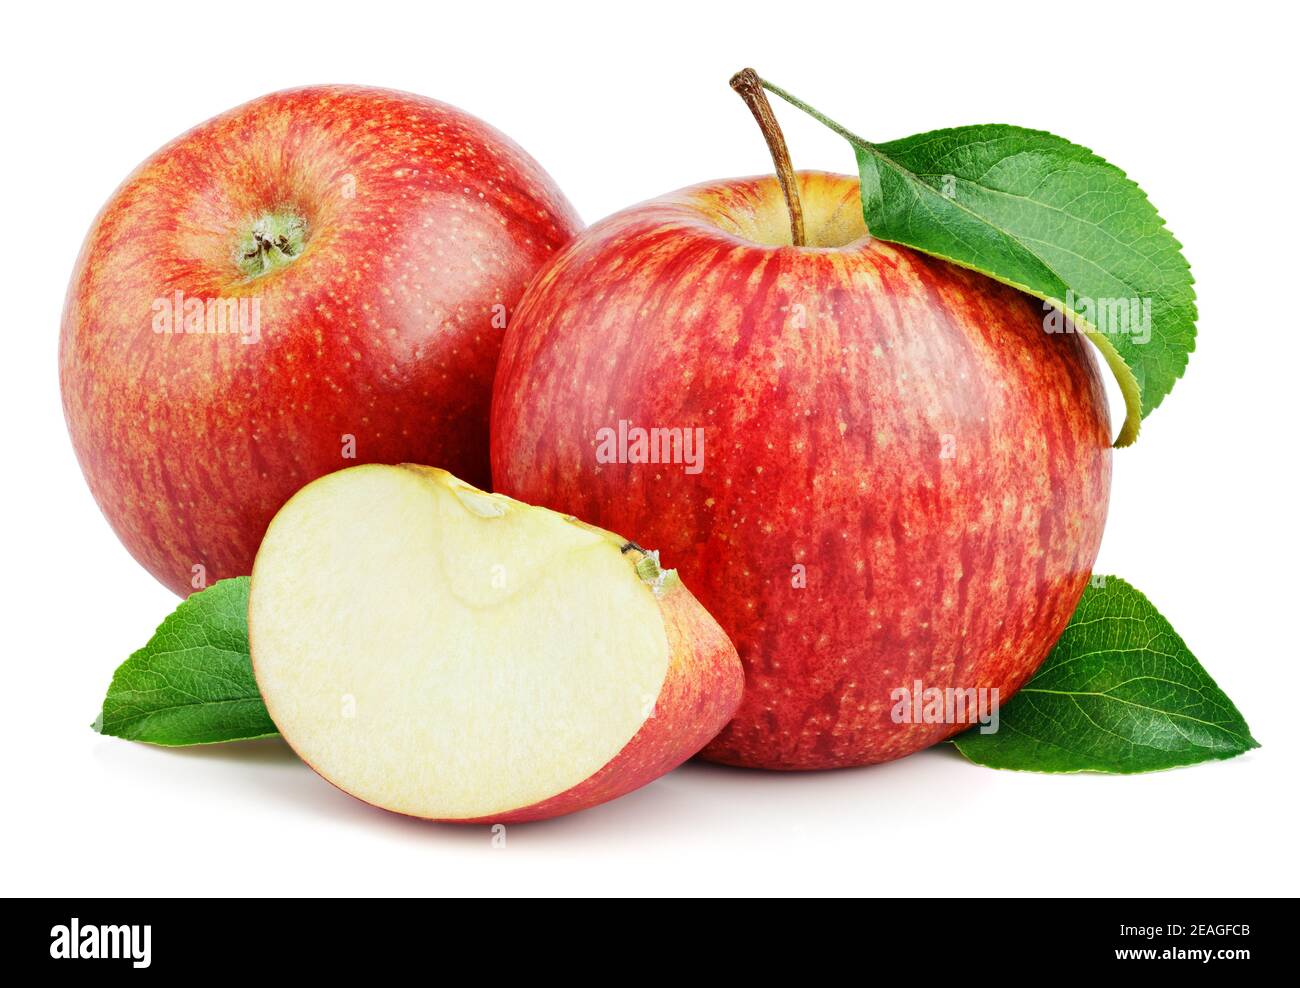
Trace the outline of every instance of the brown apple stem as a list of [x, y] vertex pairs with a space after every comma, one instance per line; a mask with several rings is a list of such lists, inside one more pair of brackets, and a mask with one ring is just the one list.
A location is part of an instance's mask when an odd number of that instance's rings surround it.
[[792, 243], [796, 246], [804, 246], [806, 241], [802, 208], [795, 174], [784, 137], [763, 87], [762, 80], [752, 68], [745, 68], [733, 75], [729, 84], [741, 97], [749, 108], [759, 126], [770, 152], [789, 213]]

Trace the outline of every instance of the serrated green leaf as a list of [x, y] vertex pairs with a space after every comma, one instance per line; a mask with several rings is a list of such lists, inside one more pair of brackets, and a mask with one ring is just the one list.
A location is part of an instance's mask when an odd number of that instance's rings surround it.
[[982, 735], [977, 727], [952, 741], [969, 760], [988, 767], [1049, 772], [1138, 773], [1228, 758], [1258, 747], [1241, 713], [1205, 671], [1173, 629], [1141, 592], [1117, 577], [1103, 577], [1090, 584], [1064, 633], [1038, 672], [1000, 712], [997, 732]]
[[248, 577], [223, 580], [185, 600], [167, 617], [146, 645], [131, 655], [115, 672], [102, 709], [92, 728], [105, 735], [169, 746], [193, 745], [271, 736], [277, 733], [262, 701], [251, 668], [247, 631]]
[[1055, 307], [1069, 319], [1045, 318], [1046, 327], [1081, 330], [1098, 347], [1118, 381], [1126, 403], [1126, 417], [1115, 443], [1120, 447], [1135, 441], [1142, 418], [1156, 408], [1182, 375], [1195, 343], [1196, 306], [1191, 273], [1178, 244], [1142, 190], [1121, 171], [1089, 150], [1052, 134], [1001, 124], [976, 125], [936, 131], [882, 144], [867, 142], [778, 87], [763, 82], [768, 89], [831, 127], [852, 144], [858, 162], [865, 220], [870, 234], [964, 266], [1044, 300], [1045, 317]]

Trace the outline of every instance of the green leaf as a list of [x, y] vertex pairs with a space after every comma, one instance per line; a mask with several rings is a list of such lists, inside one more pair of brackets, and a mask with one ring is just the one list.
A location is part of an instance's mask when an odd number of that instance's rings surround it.
[[1259, 746], [1239, 711], [1204, 670], [1171, 626], [1139, 591], [1117, 577], [1095, 577], [1061, 637], [1038, 672], [1001, 711], [997, 732], [982, 735], [977, 727], [952, 741], [969, 760], [988, 767], [1049, 772], [1136, 773], [1229, 758]]
[[165, 620], [145, 646], [130, 656], [115, 672], [101, 712], [92, 726], [98, 733], [172, 747], [265, 737], [278, 733], [262, 702], [251, 668], [247, 631], [248, 577], [223, 580], [189, 597]]
[[1182, 375], [1195, 344], [1196, 307], [1192, 276], [1178, 244], [1142, 190], [1120, 170], [1085, 148], [1048, 133], [1000, 124], [976, 125], [936, 131], [882, 144], [869, 143], [779, 88], [764, 82], [766, 88], [828, 125], [852, 144], [858, 161], [865, 222], [872, 236], [902, 244], [973, 270], [1044, 300], [1045, 328], [1083, 331], [1098, 348], [1118, 380], [1126, 405], [1126, 416], [1115, 445], [1126, 446], [1136, 440], [1141, 419], [1157, 407]]

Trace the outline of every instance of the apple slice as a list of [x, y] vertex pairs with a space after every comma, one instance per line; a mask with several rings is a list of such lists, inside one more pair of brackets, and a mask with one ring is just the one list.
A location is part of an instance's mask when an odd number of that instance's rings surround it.
[[307, 484], [274, 517], [258, 553], [251, 582], [249, 625], [254, 672], [271, 717], [294, 751], [324, 778], [353, 796], [390, 811], [445, 821], [521, 821], [556, 816], [616, 798], [657, 778], [699, 751], [732, 717], [740, 701], [744, 674], [734, 646], [672, 570], [660, 570], [655, 556], [611, 533], [549, 510], [478, 490], [443, 471], [429, 467], [366, 465], [343, 470]]

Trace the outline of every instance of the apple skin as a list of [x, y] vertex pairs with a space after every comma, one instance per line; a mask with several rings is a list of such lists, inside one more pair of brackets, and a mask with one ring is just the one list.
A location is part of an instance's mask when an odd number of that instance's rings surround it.
[[[1102, 536], [1110, 484], [1110, 430], [1105, 394], [1089, 345], [1079, 334], [1046, 334], [1040, 303], [982, 276], [865, 235], [855, 178], [801, 172], [800, 187], [813, 247], [791, 248], [784, 205], [774, 177], [698, 185], [628, 209], [593, 226], [557, 255], [531, 283], [508, 330], [494, 392], [491, 455], [497, 491], [570, 513], [655, 544], [733, 639], [746, 669], [746, 693], [736, 717], [702, 755], [730, 765], [792, 770], [856, 766], [898, 758], [950, 737], [969, 725], [894, 723], [892, 690], [914, 687], [998, 688], [1003, 703], [1030, 677], [1059, 637], [1085, 588]], [[703, 428], [705, 456], [697, 474], [678, 464], [597, 462], [597, 432], [621, 421], [645, 428]]]
[[[96, 218], [75, 265], [63, 313], [59, 363], [64, 409], [73, 444], [94, 498], [125, 546], [160, 581], [182, 596], [222, 578], [248, 574], [266, 525], [288, 497], [309, 480], [353, 463], [417, 461], [438, 464], [480, 486], [488, 485], [488, 421], [491, 387], [505, 320], [535, 269], [582, 226], [570, 205], [538, 164], [504, 135], [454, 107], [417, 96], [367, 87], [321, 86], [274, 93], [222, 114], [169, 143], [129, 176]], [[260, 341], [244, 345], [236, 335], [156, 333], [154, 304], [180, 291], [186, 299], [257, 298], [260, 306]], [[305, 246], [285, 264], [254, 278], [239, 267], [240, 240], [256, 217], [285, 210], [305, 221]]]

